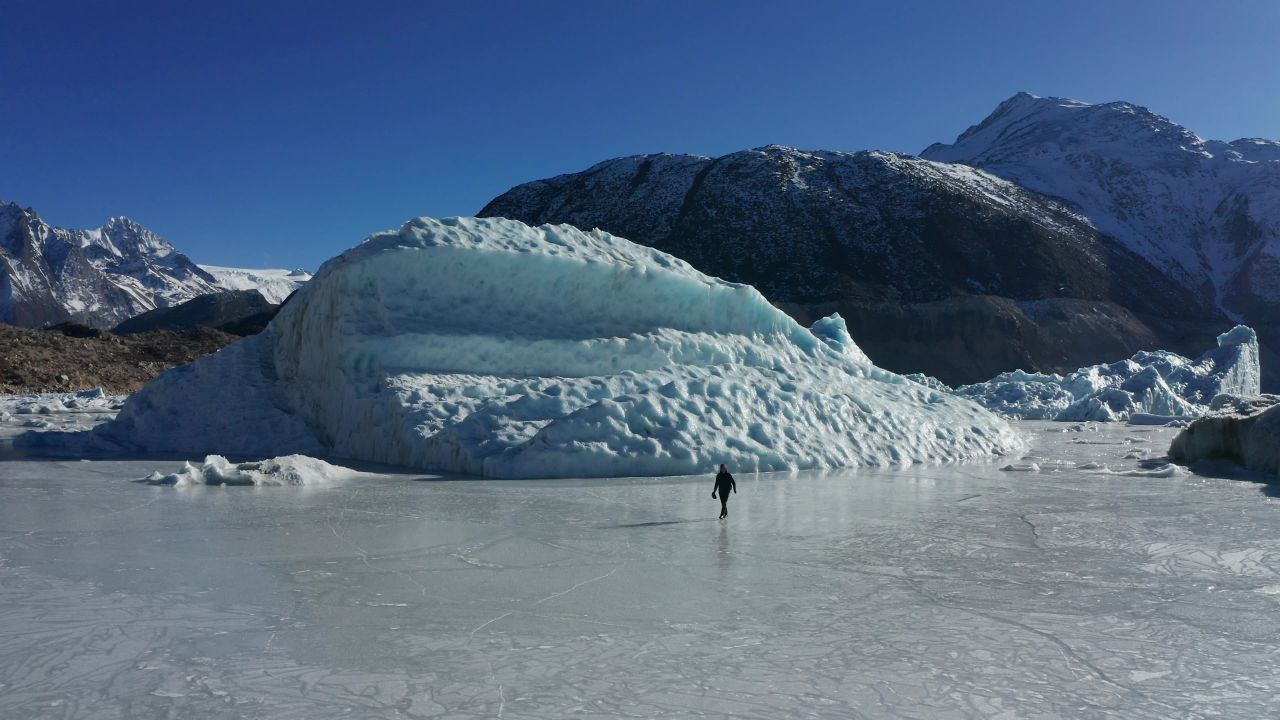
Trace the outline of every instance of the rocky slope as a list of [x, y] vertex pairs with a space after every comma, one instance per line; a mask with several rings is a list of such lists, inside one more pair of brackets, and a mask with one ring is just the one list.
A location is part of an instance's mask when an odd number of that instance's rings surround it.
[[101, 388], [112, 394], [133, 392], [167, 369], [188, 363], [218, 350], [239, 338], [207, 327], [181, 332], [155, 331], [125, 336], [119, 336], [82, 325], [68, 324], [45, 329], [22, 328], [0, 323], [0, 394], [27, 394], [45, 392], [63, 392]]
[[607, 161], [582, 172], [519, 185], [486, 205], [480, 215], [512, 217], [529, 223], [564, 222], [586, 228], [597, 227], [677, 255], [705, 272], [754, 285], [804, 324], [838, 310], [873, 361], [896, 371], [925, 371], [953, 384], [980, 381], [1015, 367], [1060, 371], [1163, 344], [1168, 318], [1205, 325], [1183, 347], [1202, 346], [1229, 325], [1211, 301], [1196, 290], [1174, 283], [1148, 259], [1100, 231], [1071, 207], [980, 170], [885, 152], [811, 152], [773, 145], [714, 158], [672, 155], [640, 156]]

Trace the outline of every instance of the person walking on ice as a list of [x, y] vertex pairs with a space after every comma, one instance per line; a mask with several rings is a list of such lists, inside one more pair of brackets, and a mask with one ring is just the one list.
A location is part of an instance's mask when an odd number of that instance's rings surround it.
[[715, 479], [715, 486], [712, 493], [712, 498], [715, 499], [718, 492], [722, 507], [719, 518], [722, 519], [726, 518], [728, 514], [727, 506], [730, 490], [736, 495], [736, 483], [733, 477], [728, 471], [726, 465], [721, 464]]

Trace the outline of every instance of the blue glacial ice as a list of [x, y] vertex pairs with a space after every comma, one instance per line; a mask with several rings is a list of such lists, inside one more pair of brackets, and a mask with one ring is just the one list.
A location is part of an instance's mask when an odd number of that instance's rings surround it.
[[509, 219], [418, 218], [396, 231], [380, 233], [326, 263], [265, 331], [193, 364], [168, 372], [129, 399], [116, 421], [99, 430], [99, 438], [131, 450], [266, 457], [294, 453], [499, 477], [610, 477], [697, 474], [724, 462], [743, 471], [898, 465], [988, 456], [1020, 448], [1022, 440], [1005, 421], [971, 401], [921, 386], [870, 364], [837, 316], [820, 320], [811, 332], [777, 309], [752, 287], [708, 277], [677, 258], [602, 232], [583, 232], [566, 225], [533, 228]]

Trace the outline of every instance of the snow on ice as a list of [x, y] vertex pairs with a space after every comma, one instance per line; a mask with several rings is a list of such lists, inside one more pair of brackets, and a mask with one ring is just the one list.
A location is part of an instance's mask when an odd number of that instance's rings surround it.
[[1001, 413], [1027, 419], [1049, 419], [1063, 421], [1132, 421], [1143, 424], [1158, 424], [1203, 415], [1216, 395], [1225, 394], [1255, 395], [1260, 392], [1259, 348], [1255, 332], [1246, 326], [1238, 326], [1218, 337], [1218, 346], [1194, 360], [1167, 351], [1139, 352], [1128, 360], [1083, 368], [1067, 375], [1030, 373], [1019, 370], [1001, 374], [987, 382], [959, 387], [953, 391]]
[[569, 226], [530, 227], [508, 219], [419, 218], [394, 231], [379, 234], [325, 264], [265, 331], [193, 364], [170, 371], [130, 398], [116, 421], [99, 430], [99, 438], [133, 450], [257, 456], [299, 453], [501, 477], [599, 477], [703, 473], [721, 461], [741, 471], [908, 464], [984, 456], [1016, 449], [1023, 442], [1005, 421], [965, 399], [921, 386], [869, 364], [836, 315], [807, 330], [768, 303], [754, 288], [710, 278], [674, 257], [599, 231], [585, 233]]

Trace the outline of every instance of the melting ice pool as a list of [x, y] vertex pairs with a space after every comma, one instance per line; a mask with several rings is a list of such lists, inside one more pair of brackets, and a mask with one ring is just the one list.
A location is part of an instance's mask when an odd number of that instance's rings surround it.
[[1027, 717], [1263, 717], [1280, 701], [1280, 509], [1259, 484], [1194, 476], [1134, 477], [1075, 467], [1092, 464], [1123, 472], [1136, 469], [1146, 447], [1161, 455], [1174, 431], [1116, 425], [1069, 433], [1063, 424], [1023, 423], [1035, 435], [1031, 456], [990, 463], [900, 470], [739, 477], [727, 522], [717, 522], [710, 477], [589, 481], [448, 481], [388, 475], [315, 488], [154, 488], [129, 481], [178, 462], [0, 461], [0, 718], [692, 717]]

